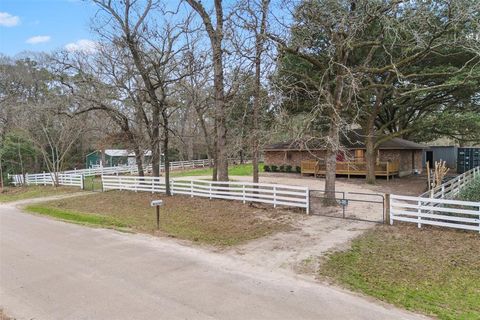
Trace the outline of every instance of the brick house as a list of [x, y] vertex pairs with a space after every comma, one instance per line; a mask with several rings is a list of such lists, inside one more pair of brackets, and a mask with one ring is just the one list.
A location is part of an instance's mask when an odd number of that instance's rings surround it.
[[[288, 141], [267, 145], [264, 149], [264, 161], [265, 165], [290, 165], [293, 167], [301, 166], [301, 162], [305, 160], [317, 160], [321, 163], [325, 159], [326, 151], [324, 147], [318, 142], [311, 140], [307, 142], [301, 141]], [[399, 170], [397, 175], [402, 176], [410, 175], [415, 172], [421, 173], [423, 166], [422, 157], [425, 147], [420, 144], [400, 138], [394, 138], [380, 144], [377, 156], [377, 162], [387, 162], [398, 163]], [[348, 133], [348, 136], [343, 136], [341, 142], [343, 151], [337, 155], [337, 162], [343, 162], [360, 163], [365, 162], [365, 146], [364, 139], [360, 130], [353, 130]]]

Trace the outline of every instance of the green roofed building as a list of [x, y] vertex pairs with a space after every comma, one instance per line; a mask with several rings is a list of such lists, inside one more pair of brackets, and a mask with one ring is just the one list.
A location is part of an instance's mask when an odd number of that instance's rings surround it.
[[[98, 166], [109, 167], [113, 166], [132, 165], [136, 165], [135, 154], [125, 149], [106, 149], [104, 150], [97, 150], [90, 153], [86, 155], [86, 168], [89, 168]], [[144, 158], [144, 164], [150, 163], [151, 157], [151, 151], [145, 151]]]

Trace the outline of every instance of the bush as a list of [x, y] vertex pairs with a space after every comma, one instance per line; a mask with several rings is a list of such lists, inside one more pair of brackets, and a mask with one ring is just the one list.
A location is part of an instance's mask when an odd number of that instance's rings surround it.
[[292, 171], [292, 166], [290, 165], [286, 165], [285, 168], [285, 172], [291, 173]]
[[474, 180], [467, 185], [464, 189], [462, 189], [458, 197], [460, 200], [471, 201], [480, 201], [480, 177]]
[[275, 165], [271, 165], [271, 171], [274, 172], [278, 172], [278, 167]]
[[285, 165], [280, 165], [279, 170], [281, 172], [285, 172]]
[[295, 170], [297, 173], [301, 173], [301, 167], [300, 166], [296, 166], [295, 169]]
[[270, 172], [270, 166], [268, 165], [264, 165], [263, 169], [264, 169], [265, 172]]

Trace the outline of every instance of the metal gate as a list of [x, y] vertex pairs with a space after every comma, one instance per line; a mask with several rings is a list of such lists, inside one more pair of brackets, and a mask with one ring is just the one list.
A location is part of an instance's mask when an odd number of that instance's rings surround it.
[[327, 192], [324, 190], [310, 190], [309, 198], [310, 210], [310, 214], [338, 218], [349, 219], [372, 222], [383, 223], [385, 222], [385, 197], [383, 194], [373, 193], [347, 192], [339, 191], [335, 191], [335, 200], [332, 205], [332, 199], [327, 199]]
[[103, 190], [103, 186], [101, 177], [97, 176], [90, 176], [88, 177], [84, 177], [84, 190], [98, 192], [102, 192]]

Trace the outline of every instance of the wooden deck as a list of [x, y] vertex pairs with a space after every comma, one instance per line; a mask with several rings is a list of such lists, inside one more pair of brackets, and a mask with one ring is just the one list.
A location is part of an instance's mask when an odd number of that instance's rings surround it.
[[[367, 176], [367, 167], [366, 162], [360, 162], [356, 161], [354, 162], [337, 162], [336, 171], [336, 175], [347, 175], [349, 179], [351, 176]], [[378, 162], [375, 166], [375, 176], [382, 176], [387, 177], [387, 181], [391, 177], [398, 176], [399, 172], [399, 162]], [[305, 160], [301, 162], [301, 175], [308, 174], [312, 174], [316, 177], [318, 175], [325, 175], [326, 171], [326, 166], [325, 164], [315, 160]]]

